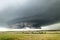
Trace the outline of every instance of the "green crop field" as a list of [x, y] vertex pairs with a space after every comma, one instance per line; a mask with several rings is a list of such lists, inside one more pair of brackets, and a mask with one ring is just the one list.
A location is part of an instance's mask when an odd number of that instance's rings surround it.
[[[0, 32], [0, 40], [60, 40], [60, 34], [58, 33], [59, 34], [55, 33], [43, 33], [39, 34], [41, 33], [37, 34], [29, 33], [29, 34], [18, 32]], [[50, 30], [50, 32], [51, 32], [51, 31]]]

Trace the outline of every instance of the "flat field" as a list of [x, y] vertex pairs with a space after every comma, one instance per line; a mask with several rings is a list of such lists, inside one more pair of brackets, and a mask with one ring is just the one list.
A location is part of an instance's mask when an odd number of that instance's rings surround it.
[[37, 34], [33, 33], [26, 33], [28, 34], [21, 32], [23, 33], [19, 32], [0, 32], [0, 40], [60, 40], [60, 34], [55, 32], [54, 30], [53, 34], [50, 30], [51, 33], [40, 33], [42, 34], [38, 33], [40, 34], [35, 33]]

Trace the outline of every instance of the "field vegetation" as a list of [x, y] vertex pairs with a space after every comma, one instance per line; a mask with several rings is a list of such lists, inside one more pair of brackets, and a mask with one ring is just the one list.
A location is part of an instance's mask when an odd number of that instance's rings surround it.
[[15, 31], [17, 32], [0, 32], [0, 40], [60, 40], [60, 31], [17, 31], [19, 32]]

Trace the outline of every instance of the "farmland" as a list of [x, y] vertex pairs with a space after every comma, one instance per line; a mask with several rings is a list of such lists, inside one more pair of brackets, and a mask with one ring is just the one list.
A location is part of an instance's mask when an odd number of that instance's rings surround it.
[[0, 32], [0, 40], [60, 40], [60, 31], [14, 31], [16, 32], [12, 31], [10, 32]]

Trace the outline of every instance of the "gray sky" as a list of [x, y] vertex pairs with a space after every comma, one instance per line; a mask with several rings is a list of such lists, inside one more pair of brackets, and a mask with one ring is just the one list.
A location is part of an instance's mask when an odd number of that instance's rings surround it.
[[[49, 19], [55, 20], [60, 20], [60, 10], [59, 12], [60, 8], [60, 1], [58, 0], [37, 0], [39, 1], [35, 0], [0, 0], [0, 25], [4, 25], [6, 22], [17, 18], [25, 17], [28, 16], [26, 17], [36, 15], [38, 15], [36, 14], [43, 15], [39, 17], [43, 19], [40, 20], [44, 19], [44, 20], [48, 19], [51, 20]], [[51, 24], [54, 25], [53, 27], [49, 25], [50, 26], [46, 26], [46, 29], [60, 29], [60, 23], [56, 23], [57, 25], [55, 27], [55, 24]], [[57, 18], [58, 19], [56, 19], [56, 18]]]
[[[23, 17], [26, 16], [26, 13], [28, 17], [29, 15], [34, 15], [37, 14], [37, 12], [41, 12], [41, 13], [48, 10], [48, 9], [54, 2], [57, 2], [55, 0], [52, 1], [52, 0], [50, 2], [48, 0], [38, 0], [38, 1], [37, 0], [34, 0], [34, 1], [33, 0], [0, 0], [0, 15], [2, 19], [4, 19], [4, 21], [7, 21], [16, 18], [16, 17]], [[39, 9], [36, 11], [36, 9]], [[47, 7], [49, 7], [47, 8]], [[43, 8], [41, 9], [41, 8]], [[38, 10], [40, 10], [38, 11]], [[46, 3], [47, 2], [47, 3]], [[40, 8], [40, 9], [39, 8]], [[28, 10], [29, 9], [29, 10]], [[34, 9], [35, 9], [35, 10]], [[34, 11], [33, 11], [34, 10]], [[28, 12], [27, 12], [28, 11]], [[35, 11], [36, 11], [36, 12]], [[31, 13], [30, 13], [31, 12]], [[32, 13], [33, 12], [33, 13]], [[28, 13], [28, 14], [27, 13]], [[22, 16], [21, 16], [22, 15]]]

